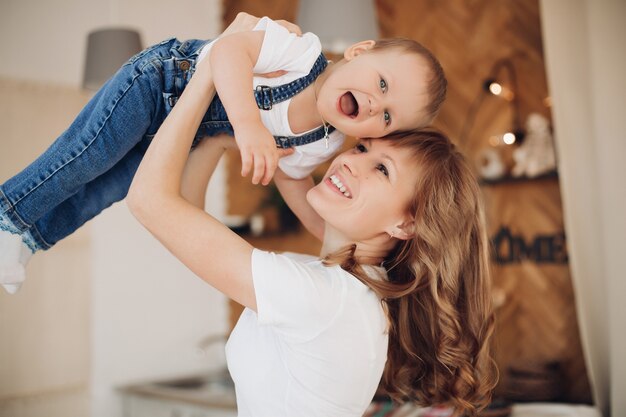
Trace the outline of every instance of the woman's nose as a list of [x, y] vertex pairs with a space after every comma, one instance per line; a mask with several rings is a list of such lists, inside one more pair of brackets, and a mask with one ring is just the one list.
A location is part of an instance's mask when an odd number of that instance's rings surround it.
[[359, 154], [347, 154], [342, 158], [341, 163], [341, 168], [343, 172], [347, 175], [354, 176], [358, 176], [359, 170], [360, 172], [359, 165], [359, 157], [358, 159]]
[[344, 161], [344, 162], [342, 165], [343, 170], [347, 173], [354, 176], [355, 171], [347, 161]]

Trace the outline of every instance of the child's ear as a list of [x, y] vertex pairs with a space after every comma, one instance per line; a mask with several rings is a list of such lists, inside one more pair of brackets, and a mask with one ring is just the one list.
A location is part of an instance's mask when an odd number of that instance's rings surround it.
[[373, 48], [376, 42], [373, 40], [366, 40], [354, 44], [347, 48], [344, 52], [344, 58], [349, 61], [356, 56]]

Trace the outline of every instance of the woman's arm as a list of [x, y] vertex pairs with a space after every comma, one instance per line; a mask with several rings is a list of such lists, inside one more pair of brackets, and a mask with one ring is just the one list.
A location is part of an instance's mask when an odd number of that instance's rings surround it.
[[200, 142], [189, 155], [183, 171], [181, 183], [181, 194], [183, 198], [198, 208], [204, 209], [205, 205], [205, 197], [209, 181], [224, 151], [233, 141], [232, 137], [227, 135], [206, 138]]
[[274, 177], [275, 184], [285, 202], [309, 232], [322, 242], [324, 231], [324, 221], [314, 209], [310, 205], [306, 199], [307, 192], [315, 185], [311, 175], [302, 179], [294, 179], [288, 176], [279, 168]]
[[210, 66], [205, 59], [199, 66], [180, 99], [157, 133], [141, 163], [131, 186], [126, 202], [134, 216], [171, 252], [199, 277], [239, 303], [256, 310], [256, 299], [252, 281], [251, 262], [252, 246], [210, 215], [183, 198], [181, 187], [182, 176], [194, 135], [215, 92], [212, 80]]

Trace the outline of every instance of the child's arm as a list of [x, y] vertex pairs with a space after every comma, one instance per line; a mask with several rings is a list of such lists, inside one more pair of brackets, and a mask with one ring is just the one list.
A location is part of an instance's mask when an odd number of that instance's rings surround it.
[[302, 223], [308, 231], [321, 241], [324, 234], [324, 221], [309, 204], [306, 198], [307, 192], [315, 185], [311, 175], [302, 179], [294, 179], [288, 176], [278, 167], [274, 179], [275, 183], [285, 202]]
[[258, 59], [264, 37], [264, 31], [250, 31], [231, 34], [220, 39], [213, 45], [210, 55], [210, 63], [212, 70], [216, 89], [228, 114], [229, 120], [233, 127], [235, 139], [241, 152], [242, 164], [242, 176], [246, 176], [254, 166], [252, 181], [255, 184], [261, 183], [266, 186], [273, 176], [280, 157], [292, 153], [292, 150], [279, 150], [272, 135], [261, 122], [260, 114], [252, 91], [253, 79], [253, 69]]

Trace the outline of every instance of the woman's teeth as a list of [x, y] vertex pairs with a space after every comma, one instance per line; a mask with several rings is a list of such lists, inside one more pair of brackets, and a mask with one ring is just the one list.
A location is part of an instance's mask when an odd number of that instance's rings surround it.
[[331, 181], [339, 190], [342, 193], [347, 197], [350, 198], [350, 194], [347, 190], [347, 189], [342, 183], [335, 175], [332, 175], [329, 177]]

